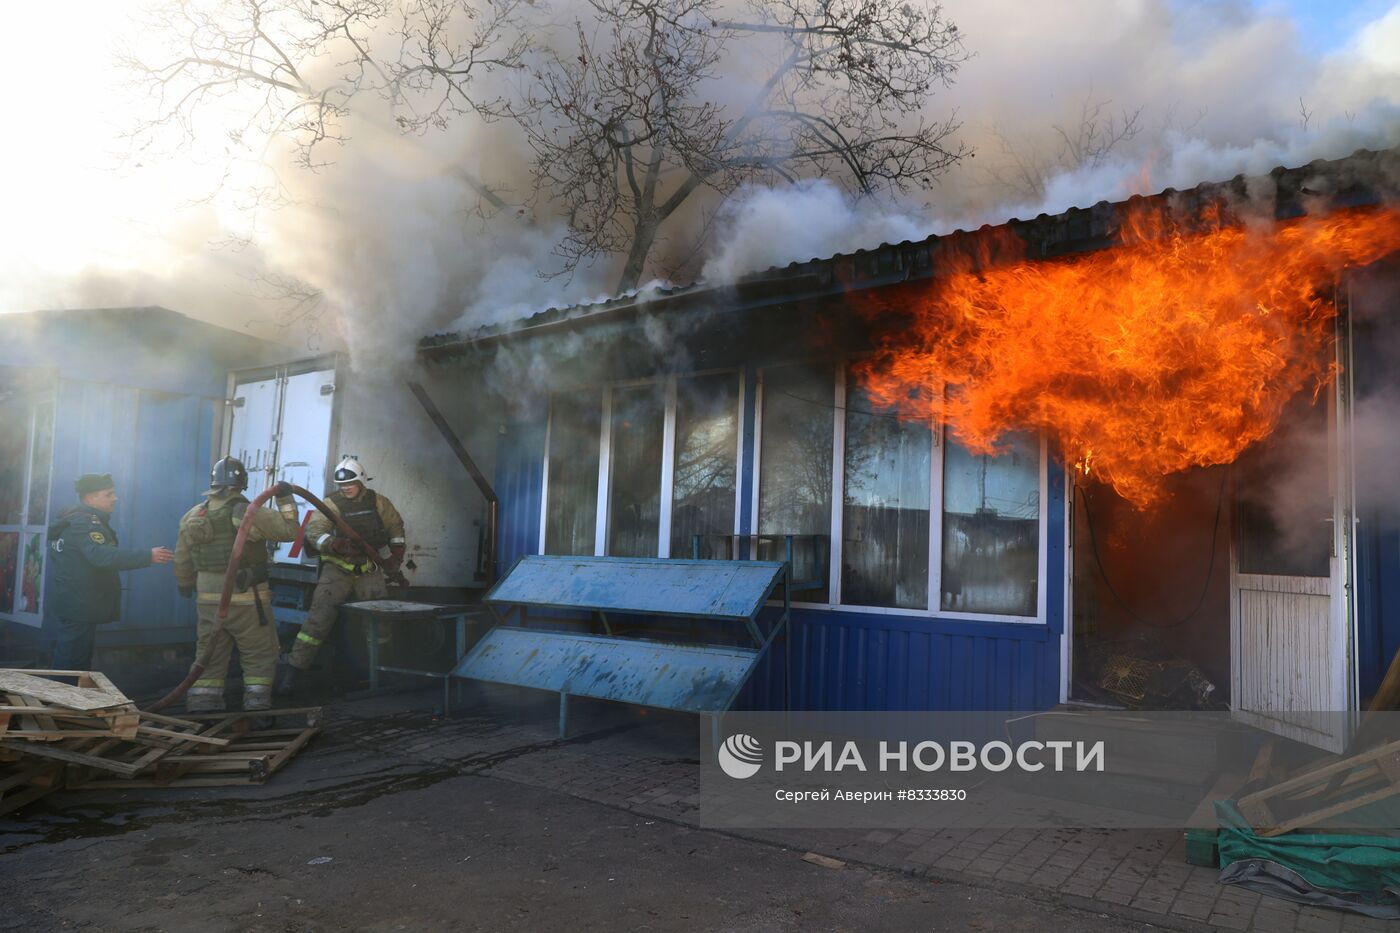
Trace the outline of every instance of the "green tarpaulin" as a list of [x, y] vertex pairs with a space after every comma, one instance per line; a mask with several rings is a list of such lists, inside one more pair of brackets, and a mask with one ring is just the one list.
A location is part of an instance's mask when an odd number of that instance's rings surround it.
[[[1231, 864], [1266, 861], [1288, 870], [1293, 887], [1311, 887], [1315, 893], [1292, 899], [1355, 909], [1373, 916], [1400, 917], [1400, 832], [1387, 835], [1353, 835], [1338, 833], [1290, 833], [1274, 837], [1262, 837], [1255, 834], [1231, 801], [1216, 801], [1215, 808], [1220, 827], [1218, 840], [1223, 880], [1235, 881], [1260, 875], [1258, 871], [1230, 870]], [[1394, 798], [1349, 814], [1349, 821], [1379, 827], [1400, 827], [1400, 800]], [[1273, 889], [1272, 893], [1289, 896]]]

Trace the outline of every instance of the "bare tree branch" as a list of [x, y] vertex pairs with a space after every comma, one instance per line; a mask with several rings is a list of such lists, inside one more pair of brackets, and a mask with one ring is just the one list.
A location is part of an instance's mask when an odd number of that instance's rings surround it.
[[[1002, 127], [991, 127], [991, 133], [998, 142], [998, 155], [984, 171], [994, 186], [1033, 200], [1042, 197], [1052, 176], [1085, 168], [1099, 168], [1115, 153], [1137, 138], [1143, 130], [1144, 106], [1114, 114], [1109, 111], [1110, 100], [1096, 100], [1091, 88], [1081, 102], [1077, 121], [1071, 127], [1058, 123], [1051, 125], [1056, 142], [1050, 145], [1038, 145], [1031, 139], [1013, 137]], [[1175, 118], [1174, 112], [1168, 111], [1164, 127], [1170, 128]], [[1196, 118], [1197, 123], [1205, 116], [1202, 112]]]
[[[389, 109], [403, 132], [439, 131], [462, 119], [517, 121], [532, 151], [535, 189], [526, 206], [559, 211], [570, 230], [558, 248], [565, 274], [601, 254], [624, 257], [618, 290], [636, 287], [668, 222], [701, 192], [721, 200], [745, 183], [786, 183], [810, 175], [831, 178], [859, 197], [930, 186], [935, 176], [968, 153], [956, 140], [957, 118], [928, 119], [924, 110], [934, 90], [949, 83], [966, 57], [959, 32], [933, 0], [747, 0], [747, 15], [720, 19], [721, 0], [585, 0], [584, 16], [561, 40], [555, 28], [534, 31], [526, 20], [529, 0], [161, 0], [152, 29], [170, 41], [166, 56], [148, 61], [129, 55], [126, 63], [150, 96], [150, 114], [132, 133], [140, 142], [171, 129], [192, 140], [216, 112], [232, 145], [264, 159], [271, 140], [291, 141], [300, 166], [316, 170], [348, 139], [349, 120], [368, 99]], [[528, 66], [520, 93], [503, 99], [477, 79], [485, 74]], [[488, 207], [506, 207], [497, 191], [458, 166], [452, 168]], [[227, 107], [240, 107], [241, 122], [228, 123]], [[1109, 122], [1110, 137], [1132, 130]]]
[[[724, 196], [745, 183], [781, 183], [810, 174], [839, 180], [858, 196], [929, 186], [935, 176], [967, 153], [955, 140], [956, 118], [927, 122], [921, 113], [936, 85], [947, 84], [965, 57], [958, 32], [936, 4], [867, 0], [753, 0], [750, 20], [718, 19], [719, 0], [589, 0], [592, 30], [578, 23], [576, 48], [547, 50], [539, 57], [530, 94], [512, 112], [525, 129], [535, 155], [534, 172], [542, 196], [563, 206], [571, 231], [558, 250], [567, 267], [599, 254], [626, 255], [617, 290], [633, 289], [641, 279], [662, 226], [703, 188]], [[745, 104], [721, 105], [715, 93], [721, 71], [729, 74], [735, 61], [769, 61]]]

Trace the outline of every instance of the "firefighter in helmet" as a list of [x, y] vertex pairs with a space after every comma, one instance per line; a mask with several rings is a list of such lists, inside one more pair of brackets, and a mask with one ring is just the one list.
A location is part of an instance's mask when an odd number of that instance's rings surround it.
[[[256, 510], [241, 556], [228, 614], [220, 630], [217, 612], [237, 533], [251, 503], [243, 496], [249, 477], [242, 462], [230, 456], [215, 462], [206, 499], [189, 510], [180, 520], [175, 557], [176, 581], [182, 596], [196, 595], [198, 611], [197, 658], [210, 651], [203, 676], [187, 691], [186, 708], [191, 711], [223, 711], [225, 678], [235, 645], [239, 652], [244, 684], [243, 709], [247, 711], [267, 710], [271, 704], [271, 693], [280, 646], [273, 616], [268, 577], [269, 553], [265, 542], [295, 541], [299, 526], [297, 507], [289, 485], [281, 482], [275, 487], [277, 508]], [[210, 650], [210, 638], [219, 633]]]
[[[381, 599], [387, 596], [386, 577], [398, 578], [405, 551], [405, 532], [402, 518], [390, 500], [381, 493], [366, 487], [367, 473], [357, 459], [348, 456], [337, 465], [333, 476], [338, 489], [326, 496], [326, 505], [338, 514], [376, 553], [367, 556], [351, 538], [342, 534], [329, 517], [317, 512], [308, 522], [304, 540], [320, 554], [322, 561], [318, 582], [306, 620], [296, 638], [287, 665], [278, 674], [277, 691], [280, 696], [293, 692], [299, 673], [308, 670], [320, 648], [333, 629], [340, 606], [353, 597], [356, 601]], [[381, 556], [386, 548], [389, 556]]]

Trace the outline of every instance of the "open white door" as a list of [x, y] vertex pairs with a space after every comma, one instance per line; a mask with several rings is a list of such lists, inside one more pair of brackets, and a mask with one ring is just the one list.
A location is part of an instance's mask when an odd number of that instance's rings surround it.
[[1355, 708], [1353, 614], [1353, 489], [1350, 450], [1351, 393], [1349, 387], [1348, 330], [1341, 314], [1337, 340], [1340, 375], [1332, 388], [1309, 406], [1307, 398], [1291, 406], [1275, 435], [1241, 461], [1235, 475], [1236, 519], [1232, 545], [1231, 611], [1232, 705], [1237, 719], [1281, 736], [1340, 753], [1346, 745]]
[[[250, 473], [247, 494], [251, 499], [277, 480], [285, 480], [321, 495], [329, 476], [328, 461], [333, 423], [333, 399], [335, 375], [334, 367], [295, 371], [312, 363], [280, 367], [271, 375], [265, 371], [252, 378], [235, 377], [229, 447], [230, 454], [242, 460]], [[279, 563], [315, 563], [296, 542], [280, 543], [273, 558]]]

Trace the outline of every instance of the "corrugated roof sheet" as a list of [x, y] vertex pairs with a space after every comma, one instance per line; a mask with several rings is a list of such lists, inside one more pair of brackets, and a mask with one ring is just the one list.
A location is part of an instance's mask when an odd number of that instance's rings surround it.
[[736, 283], [717, 285], [701, 281], [682, 286], [653, 288], [603, 301], [548, 309], [505, 324], [487, 326], [468, 333], [441, 333], [420, 340], [419, 350], [429, 356], [449, 354], [506, 337], [565, 327], [580, 327], [642, 307], [655, 312], [702, 295], [723, 295], [727, 303], [741, 306], [792, 288], [805, 280], [808, 288], [871, 287], [932, 275], [939, 241], [1010, 229], [1025, 241], [1029, 257], [1045, 258], [1112, 245], [1125, 210], [1146, 202], [1166, 201], [1190, 216], [1218, 200], [1259, 203], [1271, 185], [1276, 219], [1400, 199], [1400, 149], [1360, 150], [1336, 160], [1315, 160], [1303, 166], [1274, 168], [1267, 176], [1238, 175], [1226, 182], [1204, 182], [1190, 189], [1167, 188], [1155, 194], [1134, 196], [1122, 202], [1101, 201], [1089, 207], [1075, 207], [1054, 215], [1041, 214], [1029, 220], [1011, 218], [999, 224], [987, 224], [975, 231], [960, 231], [811, 259], [743, 276]]

